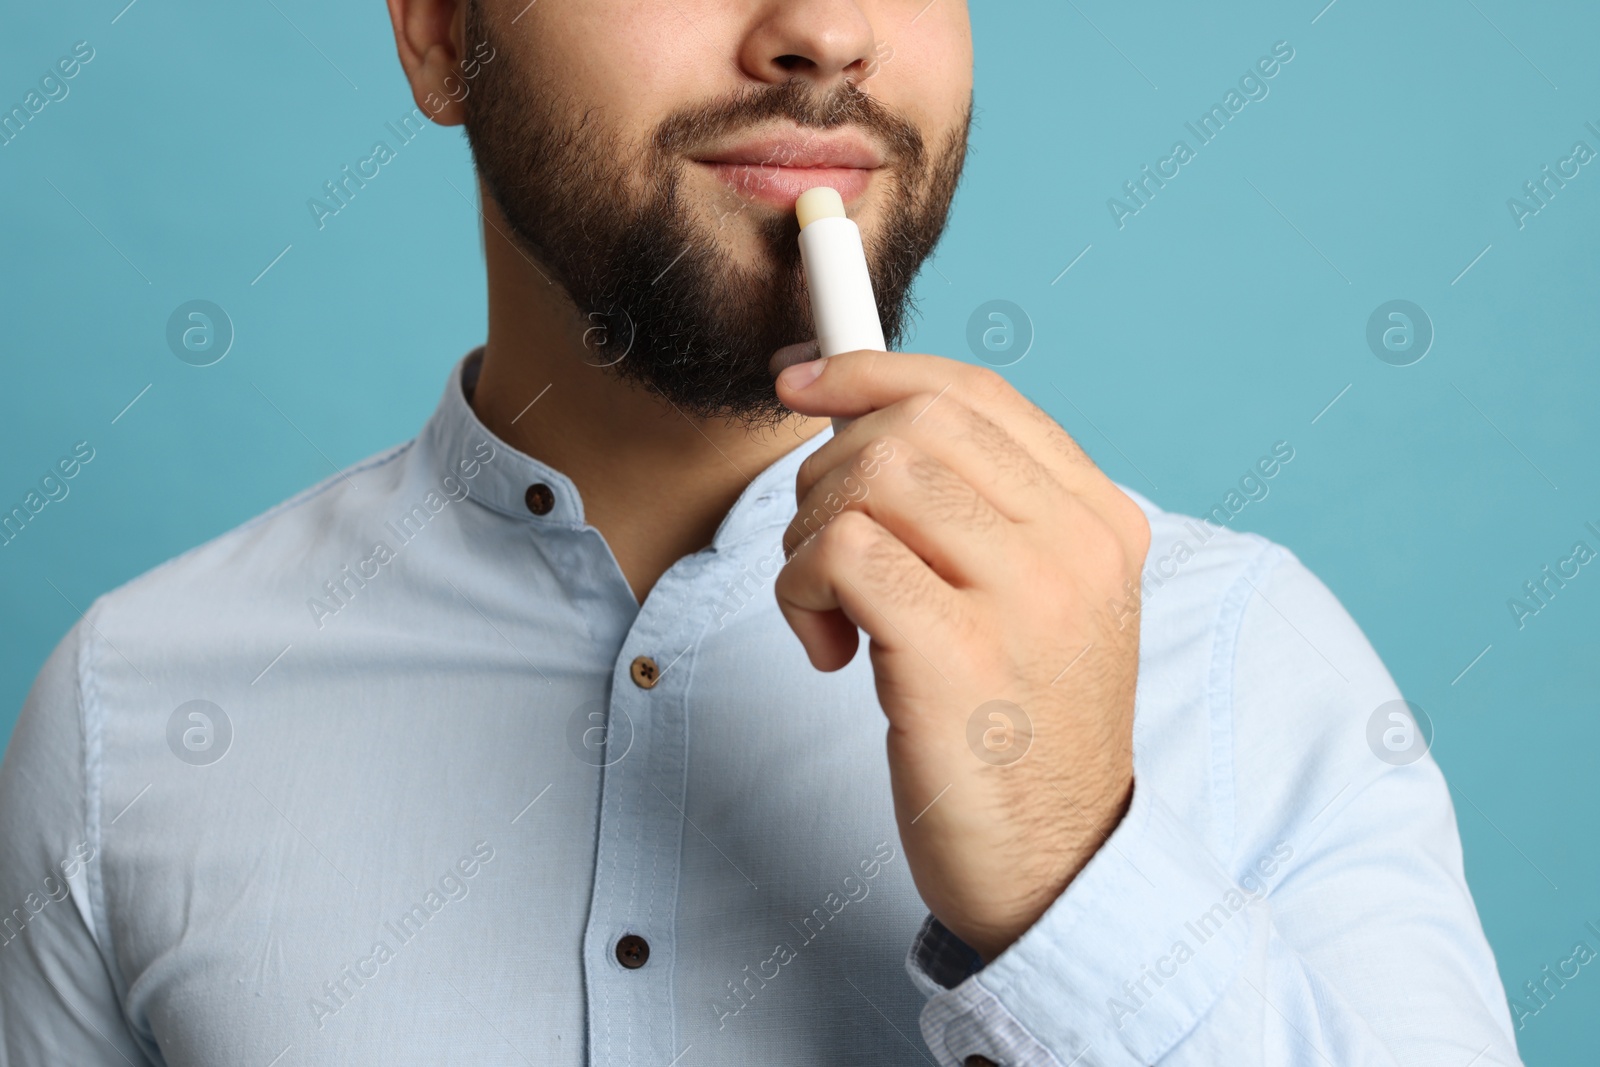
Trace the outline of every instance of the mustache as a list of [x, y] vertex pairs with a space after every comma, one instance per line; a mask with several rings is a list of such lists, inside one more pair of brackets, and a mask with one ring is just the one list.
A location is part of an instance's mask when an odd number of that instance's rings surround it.
[[850, 82], [820, 94], [802, 78], [792, 78], [784, 82], [741, 90], [715, 100], [677, 110], [660, 123], [650, 141], [657, 160], [680, 156], [750, 126], [777, 119], [787, 120], [804, 129], [829, 130], [847, 126], [857, 126], [878, 140], [889, 163], [904, 171], [919, 172], [927, 162], [924, 140], [914, 125]]

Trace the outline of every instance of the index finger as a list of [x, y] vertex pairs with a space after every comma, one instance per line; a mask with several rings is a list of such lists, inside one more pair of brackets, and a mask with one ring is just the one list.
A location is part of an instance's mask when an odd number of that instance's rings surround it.
[[1022, 448], [1069, 486], [1081, 488], [1090, 472], [1103, 478], [1095, 464], [1063, 428], [990, 368], [927, 354], [860, 350], [790, 365], [776, 379], [779, 399], [792, 410], [805, 415], [856, 418], [920, 394], [929, 396], [929, 408], [947, 393], [1007, 432]]

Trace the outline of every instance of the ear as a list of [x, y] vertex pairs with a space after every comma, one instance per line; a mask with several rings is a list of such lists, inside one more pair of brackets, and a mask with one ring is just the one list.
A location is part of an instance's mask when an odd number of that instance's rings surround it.
[[400, 60], [419, 108], [436, 123], [443, 126], [459, 125], [465, 120], [465, 111], [461, 103], [466, 94], [463, 62], [468, 58], [465, 53], [465, 19], [468, 0], [387, 0]]

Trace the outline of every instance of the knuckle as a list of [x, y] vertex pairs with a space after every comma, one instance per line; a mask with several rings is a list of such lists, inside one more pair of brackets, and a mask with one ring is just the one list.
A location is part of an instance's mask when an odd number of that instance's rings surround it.
[[797, 500], [803, 499], [805, 493], [820, 475], [818, 469], [821, 462], [818, 457], [823, 449], [818, 449], [811, 452], [798, 466], [795, 477], [795, 491]]
[[1126, 565], [1132, 568], [1142, 568], [1152, 537], [1150, 523], [1142, 508], [1126, 493], [1108, 479], [1104, 521], [1109, 533], [1123, 549]]
[[974, 489], [939, 461], [918, 455], [907, 463], [905, 474], [908, 485], [917, 495], [922, 506], [933, 519], [942, 524], [952, 524], [971, 529], [986, 530], [992, 526], [997, 516]]
[[844, 511], [843, 504], [836, 508], [826, 499], [798, 513], [786, 529], [784, 537], [787, 553], [791, 558], [796, 555], [806, 546], [818, 541]]
[[889, 434], [878, 434], [857, 452], [852, 469], [865, 478], [875, 478], [889, 464], [906, 453], [907, 449], [905, 442]]
[[1046, 468], [1001, 425], [978, 410], [959, 405], [959, 410], [953, 410], [948, 417], [959, 422], [950, 426], [948, 435], [966, 437], [974, 453], [984, 458], [1004, 481], [1029, 489], [1043, 488], [1052, 480]]
[[1066, 544], [1072, 546], [1067, 568], [1085, 588], [1092, 589], [1106, 583], [1119, 580], [1126, 572], [1125, 542], [1114, 520], [1103, 515], [1099, 509], [1082, 498], [1069, 497], [1064, 526]]
[[1107, 581], [1119, 581], [1133, 569], [1130, 547], [1115, 525], [1109, 522], [1102, 522], [1094, 537], [1089, 540], [1089, 559], [1094, 568], [1094, 573]]
[[1012, 389], [1004, 376], [992, 368], [984, 366], [970, 365], [967, 386], [973, 395], [983, 400], [996, 400]]
[[859, 451], [858, 456], [864, 460], [886, 461], [894, 456], [905, 447], [904, 442], [887, 433], [880, 433], [873, 438]]
[[857, 511], [844, 511], [828, 523], [817, 536], [819, 553], [831, 564], [837, 560], [869, 557], [880, 539], [877, 526], [869, 517]]
[[1123, 499], [1127, 501], [1127, 511], [1126, 518], [1128, 537], [1135, 554], [1134, 566], [1142, 568], [1152, 540], [1152, 531], [1148, 517], [1136, 503], [1124, 495]]

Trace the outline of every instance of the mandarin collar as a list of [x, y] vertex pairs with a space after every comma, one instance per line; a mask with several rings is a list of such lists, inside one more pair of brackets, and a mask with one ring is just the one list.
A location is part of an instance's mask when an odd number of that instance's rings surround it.
[[[461, 359], [451, 371], [440, 402], [418, 438], [437, 479], [452, 476], [468, 485], [471, 499], [503, 516], [544, 528], [581, 529], [586, 526], [582, 498], [571, 478], [552, 466], [507, 444], [482, 423], [469, 402], [480, 369], [483, 349], [480, 345]], [[720, 524], [711, 544], [722, 549], [759, 531], [789, 522], [794, 513], [793, 485], [800, 463], [834, 435], [830, 427], [799, 443], [753, 477]]]

